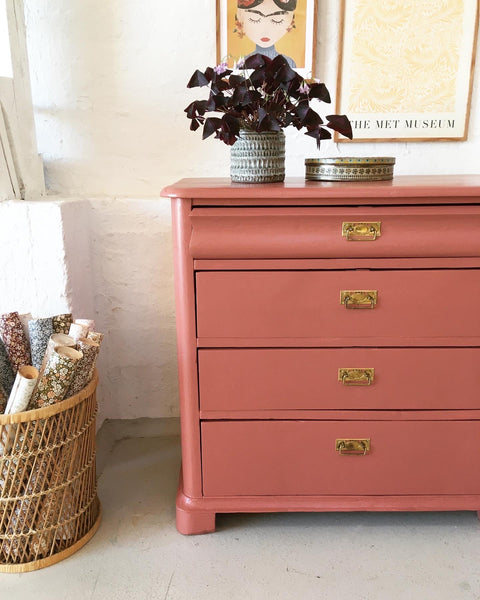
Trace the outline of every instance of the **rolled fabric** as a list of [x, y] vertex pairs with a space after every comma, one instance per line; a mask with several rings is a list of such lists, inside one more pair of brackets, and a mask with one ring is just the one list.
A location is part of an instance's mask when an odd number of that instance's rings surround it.
[[48, 342], [40, 370], [40, 377], [43, 373], [48, 360], [54, 349], [60, 346], [63, 346], [75, 348], [76, 346], [76, 341], [70, 336], [63, 334], [52, 334]]
[[89, 382], [92, 378], [100, 348], [99, 344], [87, 338], [80, 338], [77, 343], [78, 350], [83, 354], [83, 358], [79, 360], [70, 388], [68, 389], [67, 396], [71, 396], [81, 391]]
[[72, 323], [70, 326], [68, 335], [70, 336], [77, 342], [79, 338], [83, 338], [87, 336], [89, 330], [87, 326], [83, 324], [77, 323]]
[[73, 321], [72, 313], [66, 313], [64, 314], [60, 314], [52, 317], [53, 333], [56, 334], [63, 334], [68, 335], [70, 327]]
[[46, 364], [44, 372], [41, 376], [35, 391], [30, 402], [30, 408], [40, 408], [57, 403], [64, 399], [73, 379], [78, 362], [82, 357], [82, 353], [72, 348], [61, 346], [53, 350]]
[[36, 369], [40, 369], [50, 337], [53, 333], [52, 317], [48, 318], [31, 319], [28, 324], [30, 341], [32, 364]]
[[[74, 323], [82, 325], [88, 327], [88, 331], [94, 331], [95, 329], [95, 321], [90, 319], [76, 319], [75, 318]], [[87, 335], [83, 336], [86, 337], [86, 336]]]
[[9, 360], [7, 351], [4, 344], [0, 338], [0, 385], [4, 390], [8, 398], [14, 382], [15, 376], [11, 365]]
[[12, 414], [25, 411], [29, 404], [31, 397], [36, 385], [39, 374], [38, 369], [32, 366], [24, 366], [19, 369], [6, 407], [5, 414]]
[[22, 324], [19, 317], [18, 312], [12, 312], [0, 316], [0, 335], [5, 345], [10, 363], [15, 374], [21, 366], [28, 365], [31, 363], [29, 344], [24, 332]]
[[102, 342], [105, 334], [93, 331], [89, 331], [87, 335], [87, 339], [90, 339], [95, 342], [101, 345]]

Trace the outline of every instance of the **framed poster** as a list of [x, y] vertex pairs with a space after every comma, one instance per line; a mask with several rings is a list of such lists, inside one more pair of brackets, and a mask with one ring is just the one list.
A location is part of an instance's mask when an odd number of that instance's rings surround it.
[[259, 52], [273, 58], [278, 54], [286, 56], [291, 66], [305, 77], [311, 77], [314, 71], [314, 62], [316, 31], [316, 0], [217, 0], [217, 63], [227, 61], [229, 67], [233, 67], [236, 61], [240, 58]]
[[[478, 24], [479, 0], [444, 0], [433, 2], [429, 0], [342, 0], [342, 12], [340, 36], [340, 53], [337, 92], [337, 114], [347, 114], [353, 124], [354, 142], [371, 141], [412, 141], [465, 140], [467, 136]], [[350, 142], [345, 139], [335, 136], [337, 142]]]

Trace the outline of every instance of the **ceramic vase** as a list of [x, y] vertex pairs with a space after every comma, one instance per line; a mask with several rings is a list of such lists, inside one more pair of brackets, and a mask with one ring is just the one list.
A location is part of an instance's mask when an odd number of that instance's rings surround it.
[[283, 131], [277, 132], [260, 132], [241, 130], [238, 139], [231, 148], [231, 181], [238, 183], [263, 183], [282, 182], [285, 177], [285, 135]]

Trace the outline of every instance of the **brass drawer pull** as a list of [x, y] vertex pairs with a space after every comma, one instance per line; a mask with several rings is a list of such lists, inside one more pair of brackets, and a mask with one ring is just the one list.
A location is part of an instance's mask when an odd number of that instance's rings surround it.
[[381, 222], [344, 222], [342, 225], [342, 236], [346, 238], [347, 241], [376, 241], [377, 238], [381, 236]]
[[347, 309], [352, 308], [369, 308], [373, 309], [377, 303], [378, 297], [378, 291], [374, 290], [364, 291], [353, 291], [345, 290], [340, 292], [340, 303], [344, 305]]
[[350, 386], [369, 386], [373, 383], [374, 379], [374, 368], [340, 368], [338, 371], [338, 379], [343, 385]]
[[335, 448], [338, 453], [342, 455], [349, 455], [364, 456], [370, 451], [371, 447], [371, 443], [370, 439], [337, 439], [335, 444]]

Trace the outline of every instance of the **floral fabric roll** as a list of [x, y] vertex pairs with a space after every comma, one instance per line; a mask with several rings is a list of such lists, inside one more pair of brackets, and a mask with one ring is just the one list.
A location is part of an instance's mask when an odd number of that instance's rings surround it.
[[54, 334], [63, 334], [68, 335], [70, 327], [73, 321], [72, 313], [63, 314], [57, 315], [52, 317], [53, 331]]
[[66, 396], [70, 396], [80, 392], [90, 381], [92, 378], [100, 348], [99, 344], [91, 340], [83, 338], [80, 338], [77, 343], [78, 350], [83, 354], [83, 358], [79, 360], [73, 380]]
[[8, 397], [13, 385], [15, 377], [13, 370], [9, 361], [8, 354], [4, 344], [0, 338], [0, 385], [4, 390]]
[[23, 327], [18, 312], [12, 312], [0, 316], [0, 336], [4, 343], [7, 350], [9, 361], [15, 374], [21, 366], [29, 365], [31, 360], [29, 344], [24, 332]]
[[50, 356], [30, 403], [30, 408], [40, 408], [54, 404], [64, 399], [72, 382], [78, 362], [82, 357], [82, 353], [71, 348], [61, 346], [55, 349]]
[[40, 369], [50, 337], [53, 333], [53, 327], [52, 318], [31, 319], [28, 324], [31, 350], [32, 365], [36, 368]]

